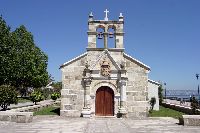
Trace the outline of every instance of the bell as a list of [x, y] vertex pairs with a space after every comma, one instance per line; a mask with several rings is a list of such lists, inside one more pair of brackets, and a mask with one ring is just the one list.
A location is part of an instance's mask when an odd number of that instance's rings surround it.
[[113, 33], [111, 32], [109, 32], [109, 38], [113, 38]]
[[98, 39], [102, 39], [103, 37], [103, 33], [101, 32], [99, 33], [98, 34]]

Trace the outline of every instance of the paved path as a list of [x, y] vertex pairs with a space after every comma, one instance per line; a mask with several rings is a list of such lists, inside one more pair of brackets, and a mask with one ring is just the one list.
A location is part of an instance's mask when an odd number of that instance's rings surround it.
[[111, 118], [93, 118], [89, 119], [81, 118], [67, 118], [56, 116], [35, 116], [33, 122], [31, 123], [25, 123], [27, 124], [22, 123], [4, 122], [0, 121], [0, 133], [145, 133], [143, 132], [152, 133], [199, 133], [200, 131], [200, 127], [189, 127], [176, 124], [178, 120], [171, 118], [148, 118], [144, 120], [138, 120]]
[[[18, 108], [28, 106], [34, 105], [34, 103], [32, 102], [23, 102], [25, 103], [11, 104], [12, 105], [8, 106], [8, 109]], [[42, 101], [37, 103], [38, 104], [49, 103], [53, 101], [54, 100], [46, 100]], [[2, 109], [0, 106], [0, 111]]]

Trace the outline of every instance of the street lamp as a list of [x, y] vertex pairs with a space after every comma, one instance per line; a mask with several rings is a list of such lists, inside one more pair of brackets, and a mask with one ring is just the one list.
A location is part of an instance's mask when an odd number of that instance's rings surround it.
[[165, 100], [167, 103], [166, 98], [167, 100], [166, 95], [166, 83], [164, 83], [165, 89]]
[[[198, 83], [198, 79], [200, 74], [196, 74], [197, 81]], [[199, 99], [199, 83], [198, 85], [198, 101]]]

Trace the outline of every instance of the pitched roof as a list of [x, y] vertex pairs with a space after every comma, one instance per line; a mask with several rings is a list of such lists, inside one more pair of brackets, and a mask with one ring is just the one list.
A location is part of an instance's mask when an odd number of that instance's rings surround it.
[[60, 69], [78, 60], [86, 56], [87, 54], [87, 52], [84, 53], [66, 62], [60, 66]]
[[[138, 60], [125, 53], [123, 53], [124, 57], [127, 58], [136, 63], [142, 67], [150, 71], [150, 67], [147, 65], [146, 65]], [[60, 66], [60, 69], [63, 68], [63, 67], [68, 65], [86, 56], [87, 54], [87, 52], [84, 53], [66, 62]], [[112, 62], [113, 60], [113, 59], [110, 55], [109, 51], [107, 50], [105, 50], [105, 52], [104, 50], [100, 56], [103, 56], [101, 55], [106, 53], [111, 60]], [[116, 64], [119, 69], [120, 67]]]
[[125, 53], [122, 53], [125, 55], [123, 56], [129, 59], [142, 67], [150, 71], [150, 67], [147, 65], [134, 58], [129, 55]]
[[160, 85], [160, 83], [150, 79], [148, 79], [148, 83], [149, 82], [153, 84]]

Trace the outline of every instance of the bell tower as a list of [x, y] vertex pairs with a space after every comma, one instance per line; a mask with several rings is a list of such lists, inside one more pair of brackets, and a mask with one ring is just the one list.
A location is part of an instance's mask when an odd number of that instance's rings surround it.
[[[94, 15], [93, 17], [92, 11], [89, 15], [88, 26], [88, 33], [87, 31], [88, 37], [88, 45], [87, 49], [92, 49], [97, 48], [97, 44], [96, 46], [97, 41], [95, 40], [99, 39], [103, 39], [104, 45], [105, 46], [101, 46], [101, 48], [106, 49], [124, 49], [123, 38], [124, 34], [123, 29], [124, 22], [124, 18], [122, 14], [123, 13], [120, 13], [119, 18], [120, 19], [116, 21], [114, 20], [110, 20], [108, 19], [108, 15], [109, 11], [107, 9], [103, 12], [105, 12], [105, 16], [104, 20], [94, 20]], [[109, 38], [114, 38], [115, 46], [111, 48], [108, 47], [108, 39], [111, 39]], [[101, 30], [102, 28], [102, 32], [98, 32], [99, 27]], [[113, 32], [109, 32], [110, 30], [111, 28]]]

